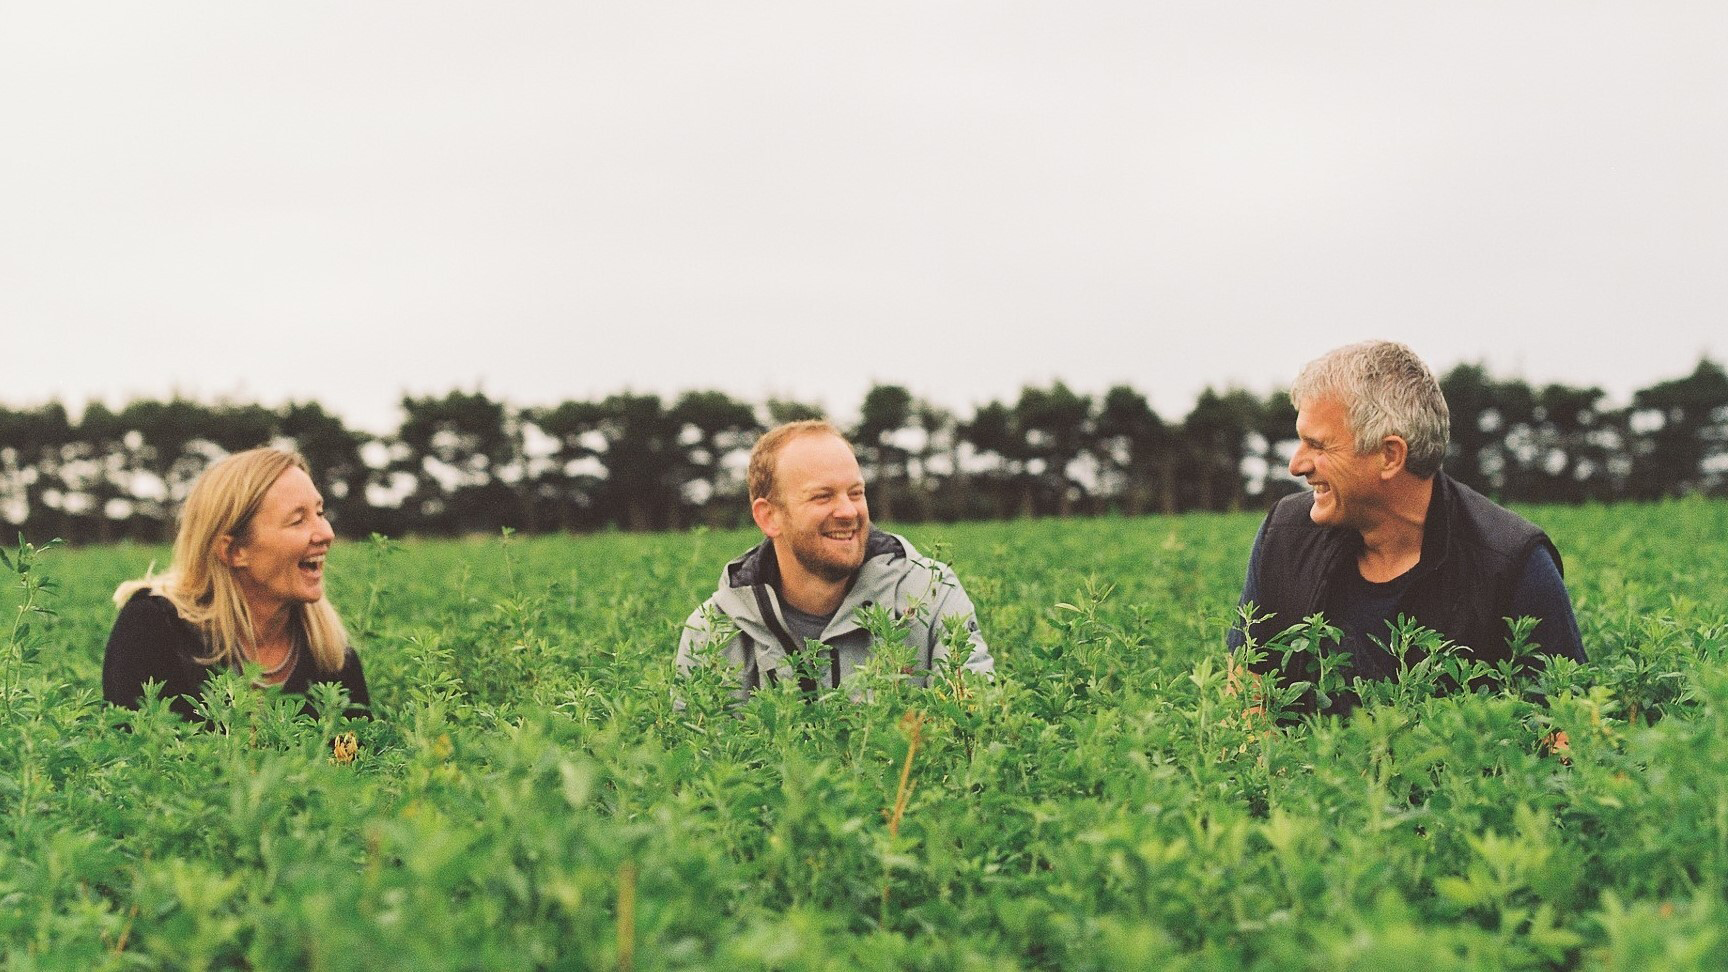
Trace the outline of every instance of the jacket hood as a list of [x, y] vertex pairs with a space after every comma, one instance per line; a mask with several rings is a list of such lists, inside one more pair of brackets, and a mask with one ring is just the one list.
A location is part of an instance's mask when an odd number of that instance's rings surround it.
[[[769, 620], [763, 617], [757, 587], [765, 588], [767, 602], [779, 605], [780, 572], [771, 541], [766, 540], [726, 565], [712, 601], [754, 641], [765, 647], [765, 663], [776, 666], [783, 655]], [[877, 603], [896, 604], [899, 588], [906, 581], [919, 557], [912, 545], [902, 537], [872, 528], [867, 538], [866, 556], [828, 628], [827, 636], [839, 635], [859, 627], [854, 617], [858, 609]]]
[[[778, 590], [780, 583], [780, 573], [772, 542], [765, 538], [760, 544], [726, 564], [717, 593], [730, 588], [741, 588], [763, 583]], [[909, 543], [897, 536], [871, 527], [867, 539], [864, 561], [857, 573], [862, 574], [867, 566], [880, 557], [903, 559], [914, 553]]]

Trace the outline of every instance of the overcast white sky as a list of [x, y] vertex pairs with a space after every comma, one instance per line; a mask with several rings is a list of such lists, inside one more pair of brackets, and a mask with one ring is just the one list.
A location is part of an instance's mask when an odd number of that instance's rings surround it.
[[1376, 335], [1408, 341], [1439, 370], [1469, 359], [1532, 381], [1600, 385], [1618, 398], [1728, 349], [1728, 5], [1712, 2], [866, 3], [77, 2], [30, 0], [5, 5], [0, 57], [0, 402], [15, 405], [184, 394], [268, 402], [314, 397], [362, 428], [393, 428], [399, 395], [478, 389], [523, 406], [612, 393], [717, 387], [753, 400], [790, 395], [850, 414], [871, 381], [893, 381], [958, 410], [1058, 378], [1087, 393], [1128, 381], [1174, 420], [1206, 384], [1269, 391], [1329, 346]]

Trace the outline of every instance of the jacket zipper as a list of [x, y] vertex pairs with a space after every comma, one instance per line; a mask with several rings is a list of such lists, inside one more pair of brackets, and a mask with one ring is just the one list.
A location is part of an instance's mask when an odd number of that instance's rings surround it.
[[[757, 583], [752, 586], [759, 610], [766, 625], [785, 651], [789, 660], [795, 658], [799, 653], [790, 634], [781, 623], [778, 616], [773, 609], [772, 599], [768, 596], [766, 584]], [[800, 672], [799, 677], [800, 690], [805, 694], [806, 703], [813, 700], [818, 690], [816, 680]], [[837, 649], [835, 649], [833, 666], [837, 672], [838, 666]]]

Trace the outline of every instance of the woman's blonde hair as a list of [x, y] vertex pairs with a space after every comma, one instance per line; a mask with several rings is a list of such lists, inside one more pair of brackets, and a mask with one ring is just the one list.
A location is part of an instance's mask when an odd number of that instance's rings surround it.
[[[271, 486], [292, 467], [311, 474], [305, 459], [299, 454], [267, 446], [234, 454], [212, 465], [197, 478], [181, 509], [171, 563], [165, 573], [120, 584], [113, 599], [122, 606], [141, 589], [169, 599], [181, 618], [198, 628], [208, 653], [199, 659], [202, 664], [234, 666], [251, 656], [255, 630], [249, 606], [230, 568], [218, 555], [219, 540], [228, 535], [238, 544], [246, 539], [254, 518]], [[325, 673], [342, 669], [348, 644], [345, 628], [326, 597], [312, 603], [290, 603], [290, 625], [296, 625], [317, 668]]]

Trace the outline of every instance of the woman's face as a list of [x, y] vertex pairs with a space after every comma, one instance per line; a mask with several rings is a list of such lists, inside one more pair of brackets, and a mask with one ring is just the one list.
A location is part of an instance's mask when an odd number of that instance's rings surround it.
[[325, 555], [335, 536], [323, 512], [323, 500], [307, 474], [295, 466], [283, 472], [269, 488], [244, 537], [234, 537], [227, 550], [227, 561], [258, 622], [293, 602], [312, 603], [324, 597], [323, 580]]

